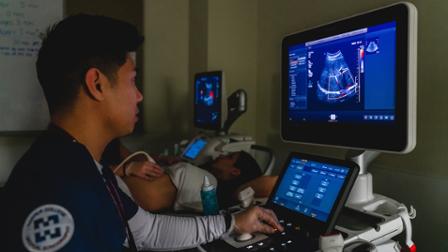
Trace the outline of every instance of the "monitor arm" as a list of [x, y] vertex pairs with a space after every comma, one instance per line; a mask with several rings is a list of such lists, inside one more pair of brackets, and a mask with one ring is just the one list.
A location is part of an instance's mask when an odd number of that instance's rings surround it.
[[367, 172], [367, 168], [372, 161], [381, 153], [377, 151], [353, 150], [349, 150], [346, 154], [346, 159], [351, 160], [359, 165], [360, 169], [360, 174], [366, 174]]
[[348, 204], [360, 204], [371, 201], [374, 197], [373, 192], [373, 188], [372, 175], [367, 172], [367, 168], [372, 161], [381, 153], [377, 151], [363, 150], [351, 150], [347, 152], [346, 157], [347, 160], [351, 160], [359, 165], [360, 171], [357, 179], [355, 183], [348, 199]]
[[237, 119], [243, 114], [247, 111], [247, 92], [242, 89], [238, 89], [230, 95], [227, 99], [227, 118], [221, 131], [222, 132], [226, 135], [227, 135], [230, 128]]

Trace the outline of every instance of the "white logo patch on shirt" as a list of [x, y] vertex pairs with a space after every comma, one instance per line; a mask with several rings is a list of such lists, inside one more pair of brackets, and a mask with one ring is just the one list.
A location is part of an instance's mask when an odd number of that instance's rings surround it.
[[42, 205], [31, 212], [28, 216], [22, 228], [22, 241], [26, 249], [32, 252], [53, 252], [59, 250], [70, 241], [74, 233], [74, 221], [70, 212], [61, 206], [52, 204]]

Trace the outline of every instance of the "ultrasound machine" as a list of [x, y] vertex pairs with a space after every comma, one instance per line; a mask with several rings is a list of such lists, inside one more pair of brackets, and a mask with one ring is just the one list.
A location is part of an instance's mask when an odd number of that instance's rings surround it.
[[[274, 210], [285, 228], [285, 232], [272, 235], [252, 234], [248, 240], [232, 236], [224, 237], [220, 249], [211, 245], [204, 246], [207, 251], [229, 251], [233, 249], [240, 251], [317, 251], [343, 251], [351, 251], [364, 245], [365, 251], [417, 251], [412, 239], [412, 228], [411, 221], [415, 216], [414, 209], [385, 196], [372, 193], [372, 175], [366, 171], [369, 163], [382, 152], [401, 154], [412, 152], [416, 144], [416, 100], [417, 10], [412, 3], [402, 2], [333, 22], [314, 28], [286, 36], [282, 43], [282, 71], [281, 138], [287, 142], [343, 148], [347, 150], [346, 160], [333, 159], [293, 152], [282, 167], [278, 181], [265, 206]], [[328, 242], [325, 235], [331, 233], [338, 233], [333, 243], [340, 245], [329, 249], [323, 246], [323, 241]], [[400, 243], [394, 240], [401, 232], [404, 242]], [[232, 211], [241, 211], [237, 205]]]
[[210, 71], [196, 74], [194, 80], [194, 127], [204, 131], [196, 135], [182, 151], [181, 158], [196, 165], [200, 165], [223, 154], [231, 152], [242, 151], [251, 152], [252, 147], [255, 143], [251, 137], [234, 134], [229, 134], [229, 131], [234, 122], [243, 114], [247, 111], [247, 95], [245, 91], [241, 89], [234, 91], [227, 99], [225, 96], [225, 80], [223, 71]]
[[368, 164], [382, 152], [405, 153], [412, 151], [416, 143], [416, 93], [417, 9], [410, 3], [400, 3], [285, 37], [282, 49], [282, 74], [283, 78], [282, 103], [282, 137], [287, 141], [318, 145], [335, 146], [349, 149], [346, 158], [359, 163], [360, 173], [348, 200], [347, 207], [343, 212], [335, 228], [344, 235], [346, 245], [365, 241], [373, 244], [381, 251], [399, 251], [399, 245], [390, 239], [405, 231], [405, 245], [412, 251], [416, 250], [412, 237], [411, 218], [415, 217], [415, 211], [394, 200], [372, 192], [372, 175], [366, 172]]

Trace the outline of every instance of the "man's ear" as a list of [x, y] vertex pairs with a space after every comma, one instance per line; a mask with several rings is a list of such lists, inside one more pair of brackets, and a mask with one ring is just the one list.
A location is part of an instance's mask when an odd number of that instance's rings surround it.
[[232, 176], [233, 175], [235, 177], [241, 176], [240, 175], [241, 171], [239, 171], [241, 170], [235, 167], [232, 167], [230, 172]]
[[104, 82], [102, 76], [102, 74], [99, 69], [95, 68], [91, 68], [86, 72], [85, 76], [85, 80], [86, 86], [85, 88], [88, 95], [92, 98], [98, 101], [100, 101], [104, 99], [104, 86], [103, 88]]

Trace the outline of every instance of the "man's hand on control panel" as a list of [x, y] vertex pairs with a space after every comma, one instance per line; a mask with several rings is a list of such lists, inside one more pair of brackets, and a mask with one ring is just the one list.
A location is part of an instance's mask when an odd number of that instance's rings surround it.
[[274, 233], [278, 231], [282, 232], [284, 229], [279, 223], [277, 218], [275, 214], [272, 210], [259, 207], [255, 206], [248, 209], [239, 213], [235, 214], [235, 231], [240, 234], [247, 233], [252, 233], [259, 232], [263, 233], [270, 234]]

